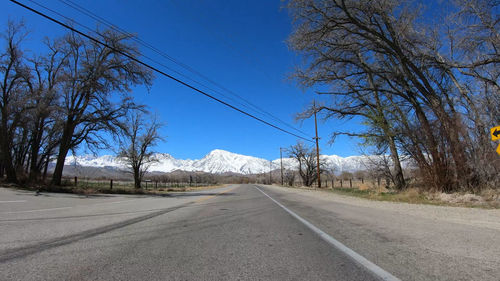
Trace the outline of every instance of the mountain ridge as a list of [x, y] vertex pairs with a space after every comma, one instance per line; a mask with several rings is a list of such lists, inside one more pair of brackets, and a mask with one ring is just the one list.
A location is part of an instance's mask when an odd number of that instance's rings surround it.
[[[228, 172], [242, 174], [256, 174], [268, 172], [270, 170], [280, 169], [280, 158], [271, 161], [257, 157], [239, 154], [220, 149], [214, 149], [200, 159], [177, 159], [167, 153], [156, 153], [155, 156], [159, 161], [152, 164], [149, 170], [151, 172], [171, 172], [176, 170], [189, 171], [196, 171], [219, 174]], [[95, 156], [91, 155], [71, 156], [67, 157], [65, 165], [71, 166], [92, 167], [104, 167], [122, 170], [126, 169], [126, 165], [117, 156], [110, 155]], [[357, 156], [341, 157], [337, 155], [320, 155], [325, 161], [328, 168], [333, 170], [337, 173], [344, 171], [352, 172], [363, 169], [365, 164], [370, 156]], [[291, 158], [283, 158], [283, 165], [285, 169], [296, 169], [297, 164], [295, 160]]]

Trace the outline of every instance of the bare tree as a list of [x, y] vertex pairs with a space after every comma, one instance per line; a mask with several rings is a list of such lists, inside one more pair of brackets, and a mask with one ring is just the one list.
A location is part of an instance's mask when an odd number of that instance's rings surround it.
[[123, 134], [125, 139], [120, 148], [119, 156], [129, 168], [134, 178], [135, 188], [141, 188], [141, 183], [144, 176], [152, 164], [158, 161], [154, 156], [154, 151], [151, 149], [162, 139], [158, 131], [162, 126], [154, 116], [151, 120], [146, 120], [144, 115], [140, 112], [132, 112], [128, 118], [127, 125], [124, 129]]
[[17, 135], [17, 130], [26, 109], [25, 102], [25, 88], [26, 86], [25, 81], [27, 76], [29, 76], [29, 71], [25, 63], [20, 45], [26, 34], [23, 23], [16, 23], [9, 20], [6, 31], [1, 35], [5, 43], [5, 48], [0, 54], [0, 72], [3, 77], [0, 78], [0, 88], [1, 92], [0, 103], [0, 152], [2, 163], [1, 171], [5, 170], [8, 182], [17, 182], [16, 168], [14, 164], [14, 158], [13, 151], [15, 146], [14, 141]]
[[[123, 34], [108, 30], [101, 34], [106, 44], [113, 47], [113, 50], [90, 40], [86, 40], [73, 33], [67, 34], [64, 38], [63, 51], [68, 57], [68, 62], [65, 72], [66, 77], [63, 90], [61, 105], [63, 121], [62, 126], [62, 133], [59, 145], [57, 160], [52, 180], [53, 184], [60, 185], [64, 164], [68, 151], [83, 143], [93, 147], [99, 148], [107, 145], [107, 140], [102, 136], [102, 132], [106, 131], [113, 134], [117, 134], [121, 125], [119, 120], [127, 114], [129, 110], [137, 109], [138, 107], [127, 94], [133, 85], [150, 85], [152, 78], [152, 73], [143, 66], [117, 52], [122, 52], [136, 58], [139, 54], [138, 50], [127, 41], [131, 35]], [[112, 93], [121, 93], [121, 100], [116, 103], [111, 100]]]
[[366, 171], [360, 170], [358, 170], [354, 172], [354, 178], [356, 178], [358, 180], [364, 181], [364, 180], [366, 177]]
[[285, 183], [289, 186], [293, 186], [295, 182], [296, 171], [287, 169], [284, 171], [284, 179]]
[[[296, 145], [291, 146], [287, 151], [290, 157], [296, 160], [298, 164], [298, 172], [305, 186], [311, 186], [317, 179], [317, 162], [315, 149], [312, 147], [307, 147], [304, 143], [299, 141]], [[320, 159], [320, 171], [322, 166], [324, 166], [324, 162]]]
[[49, 51], [45, 56], [36, 57], [30, 60], [33, 74], [27, 82], [30, 96], [29, 100], [31, 107], [28, 113], [29, 119], [28, 127], [30, 136], [29, 141], [30, 150], [29, 155], [29, 178], [32, 181], [37, 179], [41, 176], [43, 167], [47, 165], [50, 158], [53, 154], [58, 143], [60, 135], [61, 111], [57, 104], [61, 97], [60, 87], [63, 81], [64, 68], [66, 67], [68, 54], [61, 53], [61, 40], [51, 41], [47, 39], [45, 43]]
[[[6, 48], [0, 53], [0, 72], [2, 76], [0, 80], [0, 177], [6, 171], [8, 182], [18, 182], [19, 176], [29, 173], [29, 179], [33, 181], [40, 178], [42, 171], [45, 178], [50, 160], [57, 159], [52, 181], [56, 185], [60, 184], [67, 153], [85, 143], [91, 150], [109, 146], [108, 135], [116, 137], [123, 126], [121, 119], [131, 110], [137, 110], [143, 107], [134, 103], [129, 94], [131, 87], [138, 85], [145, 85], [149, 87], [153, 78], [152, 72], [131, 58], [137, 57], [139, 53], [136, 47], [129, 43], [130, 36], [111, 31], [98, 32], [109, 47], [105, 47], [93, 41], [85, 39], [73, 33], [55, 40], [46, 39], [47, 54], [36, 55], [28, 59], [24, 57], [20, 45], [26, 34], [23, 24], [8, 21], [6, 32], [2, 33]], [[125, 52], [128, 56], [121, 55]]]
[[447, 35], [448, 41], [453, 42], [450, 52], [443, 54], [439, 57], [442, 67], [450, 77], [457, 91], [456, 99], [459, 106], [467, 109], [464, 113], [464, 123], [467, 127], [468, 136], [467, 145], [470, 161], [476, 175], [476, 186], [487, 186], [494, 188], [500, 186], [500, 159], [493, 151], [495, 147], [488, 135], [489, 127], [500, 123], [500, 23], [499, 18], [500, 2], [489, 0], [458, 0], [456, 12], [448, 16], [449, 28]]
[[[322, 90], [319, 94], [331, 96], [331, 104], [322, 108], [325, 118], [363, 118], [369, 128], [364, 132], [343, 132], [350, 135], [362, 137], [388, 151], [391, 156], [395, 183], [398, 188], [404, 187], [405, 183], [399, 158], [401, 153], [410, 156], [416, 163], [431, 187], [446, 191], [474, 188], [480, 184], [480, 178], [489, 178], [480, 173], [473, 162], [475, 158], [485, 159], [486, 154], [475, 145], [478, 135], [484, 135], [485, 123], [479, 121], [497, 109], [486, 112], [473, 109], [478, 101], [489, 95], [488, 101], [496, 104], [498, 95], [498, 16], [494, 11], [498, 11], [499, 1], [477, 0], [455, 1], [459, 14], [453, 26], [425, 24], [424, 6], [411, 1], [298, 0], [287, 2], [296, 26], [289, 40], [290, 47], [306, 57], [304, 66], [297, 69], [294, 76], [303, 87], [320, 86]], [[475, 24], [463, 24], [472, 18]], [[481, 128], [479, 133], [471, 134], [477, 127]]]
[[339, 177], [343, 180], [349, 180], [354, 178], [353, 174], [351, 172], [343, 171], [340, 175]]

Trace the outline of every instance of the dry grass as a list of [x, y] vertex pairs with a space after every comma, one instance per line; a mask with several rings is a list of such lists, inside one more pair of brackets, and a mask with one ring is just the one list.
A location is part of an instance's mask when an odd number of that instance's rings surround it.
[[358, 188], [358, 189], [363, 191], [365, 190], [369, 190], [373, 188], [371, 187], [367, 184], [360, 184]]
[[143, 188], [137, 189], [132, 186], [134, 185], [118, 184], [114, 184], [111, 190], [108, 184], [103, 185], [98, 182], [91, 183], [87, 181], [84, 185], [79, 183], [77, 187], [71, 185], [55, 186], [23, 186], [2, 184], [2, 187], [17, 188], [35, 191], [63, 193], [68, 193], [84, 195], [103, 194], [131, 194], [154, 195], [165, 195], [172, 192], [186, 192], [206, 190], [218, 188], [225, 186], [225, 184], [200, 186], [184, 186], [153, 189], [151, 186], [147, 189]]
[[372, 200], [396, 202], [401, 202], [413, 204], [425, 204], [451, 206], [490, 208], [500, 208], [500, 190], [491, 189], [483, 190], [480, 194], [460, 193], [444, 194], [446, 193], [424, 191], [418, 188], [409, 188], [403, 191], [398, 192], [393, 190], [389, 190], [383, 186], [379, 186], [364, 182], [366, 183], [358, 183], [352, 188], [342, 188], [326, 189], [332, 192], [343, 195], [353, 196]]
[[415, 204], [432, 204], [433, 202], [426, 197], [426, 196], [416, 189], [411, 189], [411, 188], [401, 192], [390, 191], [383, 187], [379, 187], [373, 188], [362, 187], [362, 189], [348, 188], [340, 188], [330, 189], [330, 191], [339, 194], [359, 197], [374, 200], [382, 201], [403, 202]]

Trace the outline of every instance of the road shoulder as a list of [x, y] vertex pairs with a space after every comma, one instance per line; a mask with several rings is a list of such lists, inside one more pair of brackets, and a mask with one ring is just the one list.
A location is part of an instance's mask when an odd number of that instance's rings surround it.
[[500, 214], [498, 210], [492, 210], [437, 206], [375, 201], [334, 194], [330, 192], [294, 189], [272, 186], [262, 186], [263, 190], [278, 201], [361, 255], [404, 280], [497, 280], [500, 270], [497, 265], [500, 264]]

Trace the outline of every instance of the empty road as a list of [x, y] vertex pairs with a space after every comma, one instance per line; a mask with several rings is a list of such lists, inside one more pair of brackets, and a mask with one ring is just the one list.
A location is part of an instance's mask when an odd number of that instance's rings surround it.
[[[328, 213], [321, 205], [326, 202], [295, 194], [281, 188], [250, 185], [233, 185], [227, 187], [198, 192], [180, 193], [166, 197], [142, 196], [92, 196], [88, 197], [66, 194], [43, 194], [37, 197], [31, 192], [12, 190], [0, 188], [0, 280], [380, 280], [384, 278], [388, 280], [489, 280], [495, 278], [498, 269], [493, 266], [490, 271], [480, 267], [476, 270], [484, 275], [464, 275], [458, 270], [455, 275], [423, 268], [414, 260], [425, 257], [420, 252], [408, 253], [403, 246], [410, 243], [401, 237], [393, 241], [391, 237], [375, 236], [383, 230], [374, 229], [367, 223], [372, 238], [362, 238], [367, 231], [354, 219], [349, 223], [333, 210]], [[373, 209], [373, 217], [381, 211]], [[337, 203], [330, 206], [346, 207]], [[373, 255], [382, 251], [382, 256]]]

